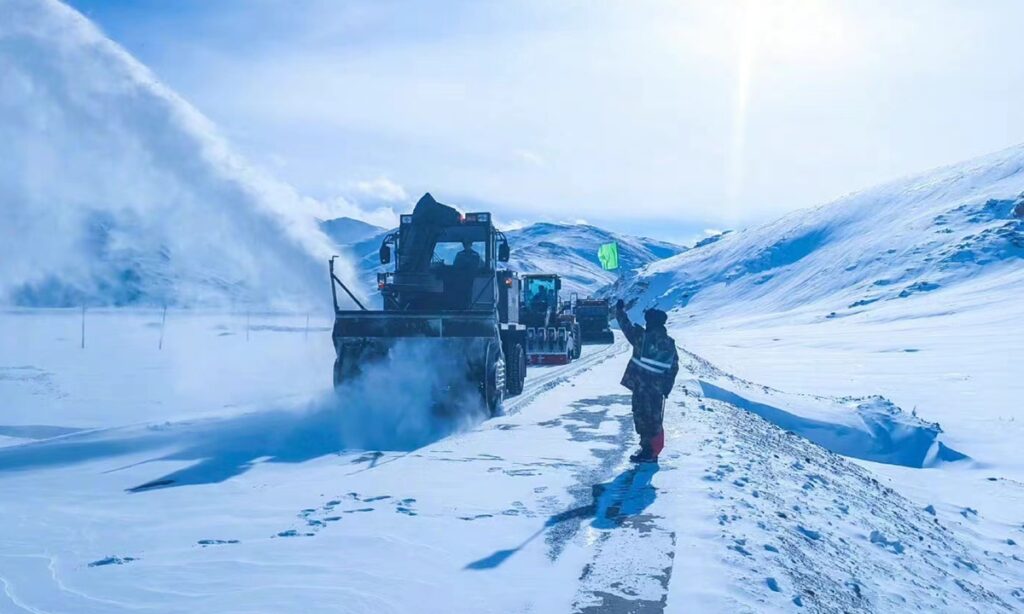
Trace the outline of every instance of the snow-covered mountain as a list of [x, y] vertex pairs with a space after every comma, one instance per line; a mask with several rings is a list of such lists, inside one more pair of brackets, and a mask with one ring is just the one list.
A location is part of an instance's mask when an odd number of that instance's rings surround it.
[[381, 235], [387, 231], [383, 228], [357, 219], [346, 217], [340, 217], [320, 222], [320, 229], [338, 246], [346, 246], [363, 241], [367, 239]]
[[[639, 267], [685, 252], [685, 247], [653, 239], [622, 234], [585, 224], [538, 223], [519, 229], [506, 232], [511, 248], [510, 268], [523, 273], [557, 273], [563, 276], [563, 289], [568, 292], [577, 292], [582, 296], [593, 294], [599, 289], [616, 281], [621, 274], [628, 274]], [[619, 249], [620, 271], [605, 271], [601, 266], [597, 255], [600, 245], [610, 242], [618, 242]]]
[[[576, 292], [582, 296], [587, 296], [616, 281], [620, 274], [630, 274], [635, 270], [646, 265], [684, 252], [687, 248], [659, 240], [622, 234], [585, 224], [537, 223], [505, 233], [511, 248], [510, 268], [521, 273], [556, 273], [563, 276], [563, 290], [567, 293]], [[339, 246], [352, 255], [367, 289], [372, 289], [377, 271], [384, 270], [379, 266], [378, 250], [386, 230], [347, 245], [338, 240]], [[611, 242], [618, 242], [621, 271], [604, 271], [597, 256], [599, 246]], [[323, 223], [327, 225], [350, 226], [345, 217]], [[335, 233], [328, 229], [327, 233], [333, 237]]]
[[4, 272], [0, 279], [0, 302], [31, 306], [158, 304], [184, 305], [245, 303], [265, 305], [320, 301], [326, 296], [322, 265], [332, 248], [311, 214], [310, 203], [288, 187], [257, 172], [234, 155], [209, 121], [76, 11], [54, 0], [4, 0], [0, 28], [0, 135], [5, 150], [0, 159], [0, 256]]
[[969, 161], [938, 169], [847, 196], [815, 209], [797, 212], [766, 225], [726, 235], [719, 240], [647, 266], [636, 278], [627, 280], [612, 290], [630, 297], [640, 306], [658, 305], [695, 314], [735, 315], [779, 312], [807, 307], [831, 318], [847, 316], [887, 302], [905, 300], [990, 273], [1009, 272], [1016, 281], [1024, 281], [1024, 145]]

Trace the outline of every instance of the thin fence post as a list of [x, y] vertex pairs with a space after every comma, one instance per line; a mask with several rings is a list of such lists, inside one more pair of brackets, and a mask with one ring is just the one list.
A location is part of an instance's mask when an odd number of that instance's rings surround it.
[[164, 304], [162, 316], [159, 341], [158, 346], [158, 350], [162, 350], [162, 344], [163, 346], [165, 327], [167, 310], [167, 306]]
[[80, 348], [83, 349], [85, 348], [85, 316], [86, 308], [83, 303], [81, 310], [81, 337]]
[[304, 339], [308, 341], [309, 327], [310, 317], [308, 312], [307, 311], [306, 318], [305, 326]]
[[250, 338], [250, 311], [247, 311], [246, 316], [246, 341], [248, 342]]

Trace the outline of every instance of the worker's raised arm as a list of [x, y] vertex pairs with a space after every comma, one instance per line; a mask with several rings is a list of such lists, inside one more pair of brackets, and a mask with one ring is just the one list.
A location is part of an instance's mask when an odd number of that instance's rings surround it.
[[616, 319], [624, 335], [629, 342], [635, 346], [638, 341], [638, 327], [631, 322], [625, 310], [624, 301], [620, 298], [616, 304]]

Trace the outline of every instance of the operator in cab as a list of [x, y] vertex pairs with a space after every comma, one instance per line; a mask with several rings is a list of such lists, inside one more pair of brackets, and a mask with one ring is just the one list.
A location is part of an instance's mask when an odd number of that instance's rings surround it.
[[470, 272], [479, 270], [483, 264], [481, 256], [473, 249], [473, 242], [467, 239], [462, 241], [463, 246], [463, 250], [457, 253], [453, 262], [453, 267], [457, 270]]
[[551, 301], [550, 291], [547, 287], [541, 286], [532, 298], [530, 306], [531, 309], [537, 312], [543, 312], [549, 309]]

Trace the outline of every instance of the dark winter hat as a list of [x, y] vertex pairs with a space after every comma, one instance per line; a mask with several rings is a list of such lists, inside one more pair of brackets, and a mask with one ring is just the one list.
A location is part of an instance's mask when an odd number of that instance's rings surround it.
[[667, 313], [659, 309], [649, 309], [644, 312], [645, 321], [647, 326], [664, 327], [667, 321]]

